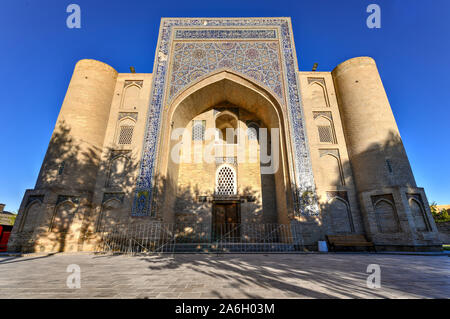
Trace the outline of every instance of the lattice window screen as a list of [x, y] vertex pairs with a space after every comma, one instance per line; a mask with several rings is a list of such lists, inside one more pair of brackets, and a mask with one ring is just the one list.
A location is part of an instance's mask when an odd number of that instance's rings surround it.
[[319, 140], [324, 143], [334, 143], [334, 138], [332, 129], [330, 125], [326, 125], [328, 126], [318, 126]]
[[236, 194], [236, 179], [235, 172], [231, 167], [227, 166], [222, 166], [224, 167], [219, 168], [219, 171], [217, 175], [216, 186], [216, 194], [219, 195], [232, 195]]
[[119, 135], [118, 144], [126, 145], [127, 144], [131, 144], [132, 140], [133, 132], [134, 127], [132, 126], [125, 125], [120, 127], [120, 131]]
[[205, 133], [206, 121], [204, 120], [195, 120], [193, 121], [192, 132], [192, 140], [196, 141], [200, 141], [205, 139]]

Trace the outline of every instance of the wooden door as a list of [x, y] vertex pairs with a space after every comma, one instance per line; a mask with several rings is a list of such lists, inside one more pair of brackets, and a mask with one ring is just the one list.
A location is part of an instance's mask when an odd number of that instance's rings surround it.
[[239, 208], [238, 203], [215, 203], [213, 206], [213, 237], [215, 240], [222, 239], [227, 241], [231, 241], [235, 242], [240, 240], [240, 223]]

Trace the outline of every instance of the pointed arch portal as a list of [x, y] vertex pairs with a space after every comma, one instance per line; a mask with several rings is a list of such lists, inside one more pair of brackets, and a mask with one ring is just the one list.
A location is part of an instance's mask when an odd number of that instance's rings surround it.
[[[279, 215], [279, 222], [288, 222], [287, 215], [303, 213], [317, 215], [318, 210], [317, 202], [304, 203], [301, 199], [304, 192], [315, 193], [315, 189], [302, 109], [300, 100], [298, 82], [296, 74], [298, 69], [293, 46], [290, 21], [284, 18], [271, 18], [267, 19], [216, 19], [210, 21], [219, 29], [208, 29], [208, 20], [186, 19], [164, 19], [160, 30], [146, 132], [133, 209], [133, 216], [146, 216], [159, 214], [154, 210], [167, 211], [159, 207], [174, 208], [169, 197], [177, 192], [176, 182], [178, 166], [169, 162], [169, 150], [174, 144], [168, 139], [173, 129], [186, 127], [195, 116], [221, 102], [226, 102], [257, 115], [264, 127], [279, 129], [280, 166], [275, 174], [276, 190], [276, 205], [278, 212], [283, 211], [283, 216]], [[180, 46], [187, 46], [192, 56], [192, 66], [198, 69], [208, 64], [208, 70], [191, 72], [180, 78], [181, 56], [176, 55]], [[230, 55], [223, 57], [219, 54], [217, 63], [202, 49], [207, 49], [207, 45], [196, 43], [205, 39], [227, 49]], [[262, 57], [263, 51], [258, 51], [258, 45], [264, 46], [269, 45], [274, 54], [267, 57]], [[241, 52], [237, 50], [238, 41], [245, 41], [253, 43]], [[163, 189], [163, 194], [156, 199], [154, 193]], [[255, 69], [245, 69], [249, 62]], [[176, 91], [173, 84], [177, 81]], [[181, 40], [191, 41], [182, 43]]]

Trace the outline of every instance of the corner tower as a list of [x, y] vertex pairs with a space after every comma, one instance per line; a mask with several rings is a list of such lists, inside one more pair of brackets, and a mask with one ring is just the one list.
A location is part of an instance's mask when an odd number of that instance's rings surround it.
[[110, 109], [116, 83], [117, 73], [113, 68], [101, 62], [94, 60], [86, 59], [79, 61], [76, 65], [65, 97], [34, 189], [26, 191], [20, 208], [18, 217], [9, 242], [9, 250], [22, 251], [77, 251], [81, 236], [83, 219], [89, 214], [101, 158]]
[[391, 108], [374, 60], [369, 57], [358, 57], [346, 61], [337, 66], [332, 72], [348, 150], [350, 163], [353, 171], [356, 187], [359, 197], [367, 234], [380, 248], [391, 249], [415, 249], [419, 246], [425, 246], [438, 249], [439, 239], [436, 229], [423, 188], [417, 187]]

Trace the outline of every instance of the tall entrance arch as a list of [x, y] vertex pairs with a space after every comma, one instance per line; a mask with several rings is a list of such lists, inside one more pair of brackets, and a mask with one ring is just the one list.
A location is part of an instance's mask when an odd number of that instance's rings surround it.
[[[171, 150], [179, 144], [169, 138], [176, 129], [194, 130], [197, 142], [203, 138], [203, 130], [208, 128], [208, 118], [202, 119], [200, 115], [210, 111], [215, 112], [223, 108], [236, 109], [240, 124], [248, 124], [242, 119], [249, 114], [255, 115], [256, 125], [269, 129], [277, 129], [279, 133], [275, 137], [270, 131], [268, 140], [275, 142], [280, 158], [279, 166], [273, 174], [274, 190], [271, 195], [275, 200], [271, 205], [262, 203], [262, 211], [277, 210], [277, 223], [287, 223], [290, 217], [303, 213], [317, 213], [313, 178], [296, 75], [297, 67], [289, 18], [257, 19], [163, 19], [158, 43], [147, 127], [143, 150], [140, 173], [138, 178], [132, 214], [136, 216], [152, 216], [170, 222], [176, 221], [174, 211], [178, 211], [181, 206], [189, 207], [203, 218], [203, 211], [193, 204], [192, 199], [197, 197], [197, 203], [210, 202], [209, 195], [181, 183], [184, 167], [170, 160]], [[238, 196], [243, 196], [248, 203], [254, 202], [253, 196], [238, 190]], [[242, 175], [247, 171], [238, 166], [237, 179], [242, 186]], [[260, 185], [270, 185], [272, 181], [261, 178]], [[271, 192], [260, 188], [263, 200]], [[209, 179], [202, 184], [214, 188]], [[221, 125], [222, 130], [236, 125]], [[233, 158], [222, 158], [222, 161], [233, 161]], [[204, 172], [204, 167], [198, 168], [197, 173]], [[237, 138], [232, 144], [240, 144]], [[191, 173], [197, 170], [191, 166]], [[267, 169], [262, 165], [260, 171]], [[180, 194], [186, 195], [180, 200]], [[193, 184], [199, 182], [192, 179]]]

